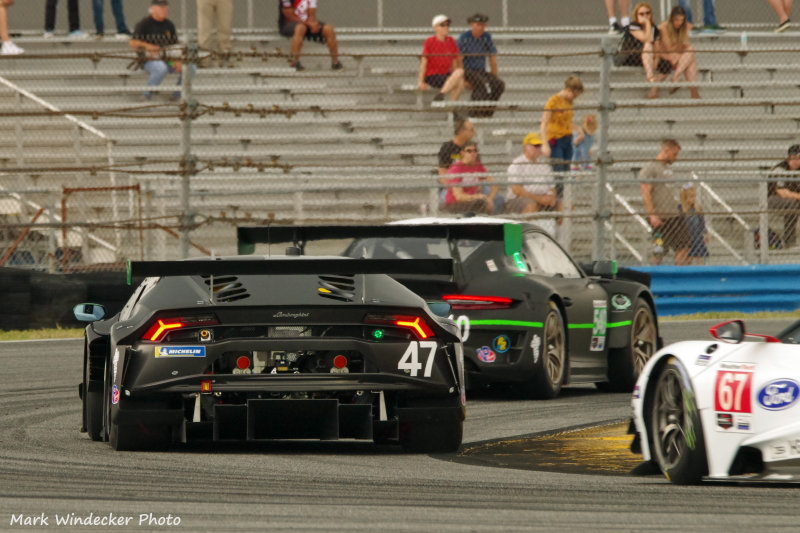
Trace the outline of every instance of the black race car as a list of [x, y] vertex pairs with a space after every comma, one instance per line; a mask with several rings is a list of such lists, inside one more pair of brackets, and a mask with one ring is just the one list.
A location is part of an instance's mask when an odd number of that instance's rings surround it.
[[[564, 383], [595, 382], [602, 389], [630, 392], [644, 364], [661, 344], [653, 297], [646, 284], [617, 277], [612, 262], [599, 262], [594, 265], [596, 275], [588, 276], [548, 234], [532, 224], [478, 217], [459, 219], [420, 219], [379, 226], [238, 227], [239, 253], [250, 253], [257, 243], [292, 242], [301, 253], [309, 240], [353, 238], [344, 255], [356, 258], [444, 258], [454, 260], [453, 276], [393, 275], [396, 279], [428, 300], [438, 299], [450, 304], [464, 347], [469, 387], [494, 382], [513, 383], [531, 397], [550, 398], [557, 396]], [[641, 277], [640, 273], [628, 272], [632, 276]]]
[[421, 271], [436, 275], [452, 273], [452, 262], [292, 257], [265, 258], [252, 256], [203, 260], [131, 263], [128, 276], [146, 276], [118, 315], [105, 319], [103, 306], [82, 303], [74, 308], [77, 319], [91, 321], [85, 331], [84, 374], [79, 390], [83, 403], [83, 428], [93, 440], [109, 441], [113, 449], [141, 449], [204, 438], [217, 441], [287, 439], [369, 439], [383, 443], [397, 441], [409, 452], [452, 452], [461, 444], [465, 402], [463, 353], [456, 325], [446, 316], [450, 309], [440, 302], [429, 304], [383, 272], [402, 274]]

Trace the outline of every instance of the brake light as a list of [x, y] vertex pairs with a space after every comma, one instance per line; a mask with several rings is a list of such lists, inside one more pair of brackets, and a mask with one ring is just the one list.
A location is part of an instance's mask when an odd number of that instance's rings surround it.
[[369, 315], [364, 319], [367, 323], [391, 325], [411, 330], [419, 339], [426, 339], [435, 335], [421, 316], [401, 315]]
[[205, 316], [201, 317], [185, 317], [158, 319], [146, 332], [143, 336], [144, 340], [156, 342], [160, 341], [171, 331], [188, 327], [192, 327], [204, 325], [214, 325], [219, 323], [217, 319], [212, 316]]
[[450, 304], [452, 309], [460, 310], [473, 309], [480, 309], [484, 310], [491, 309], [505, 309], [510, 308], [513, 303], [511, 298], [496, 296], [468, 295], [457, 294], [451, 294], [447, 295], [443, 295], [441, 299]]

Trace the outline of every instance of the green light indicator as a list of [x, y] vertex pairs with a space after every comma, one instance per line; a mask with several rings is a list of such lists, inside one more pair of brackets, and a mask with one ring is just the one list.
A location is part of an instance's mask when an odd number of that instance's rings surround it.
[[513, 258], [516, 264], [516, 265], [520, 271], [527, 272], [527, 267], [519, 252], [517, 252], [513, 254]]
[[380, 329], [377, 329], [373, 331], [373, 337], [377, 340], [379, 340], [383, 338], [384, 336], [384, 331]]

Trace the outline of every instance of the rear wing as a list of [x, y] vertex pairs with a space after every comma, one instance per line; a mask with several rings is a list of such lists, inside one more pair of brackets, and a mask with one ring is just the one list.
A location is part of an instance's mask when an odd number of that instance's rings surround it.
[[242, 255], [253, 254], [257, 243], [277, 244], [291, 242], [302, 251], [307, 241], [331, 239], [398, 238], [412, 238], [416, 237], [445, 239], [500, 240], [505, 241], [505, 253], [510, 256], [520, 251], [522, 230], [521, 225], [510, 223], [496, 224], [416, 224], [402, 225], [398, 224], [373, 226], [359, 225], [311, 226], [263, 226], [237, 227], [238, 253]]
[[448, 259], [341, 259], [294, 257], [282, 259], [254, 259], [239, 260], [235, 259], [170, 261], [129, 261], [127, 267], [127, 283], [131, 284], [132, 277], [170, 276], [272, 275], [347, 274], [420, 274], [453, 276], [453, 261]]

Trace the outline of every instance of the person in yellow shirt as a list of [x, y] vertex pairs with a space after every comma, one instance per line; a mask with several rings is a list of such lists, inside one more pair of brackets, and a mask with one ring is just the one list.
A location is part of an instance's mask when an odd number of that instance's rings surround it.
[[[558, 172], [568, 171], [572, 157], [573, 149], [572, 135], [573, 131], [573, 101], [583, 93], [583, 85], [580, 79], [571, 75], [565, 82], [562, 90], [550, 97], [545, 105], [540, 127], [540, 136], [545, 141], [542, 147], [542, 155], [546, 158], [550, 158], [553, 171]], [[556, 188], [558, 197], [562, 197], [563, 185], [557, 184]]]

